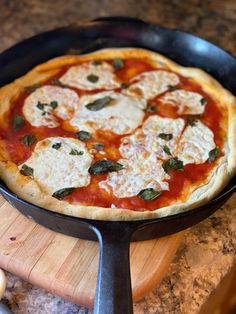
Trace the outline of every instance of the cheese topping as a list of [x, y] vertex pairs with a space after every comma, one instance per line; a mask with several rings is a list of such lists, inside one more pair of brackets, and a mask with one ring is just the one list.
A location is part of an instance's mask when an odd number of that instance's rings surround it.
[[180, 118], [176, 119], [167, 118], [163, 118], [157, 115], [148, 118], [143, 125], [142, 129], [137, 130], [133, 135], [124, 138], [120, 147], [120, 151], [123, 157], [128, 158], [135, 155], [136, 156], [142, 155], [146, 157], [147, 153], [155, 153], [159, 158], [164, 159], [168, 158], [168, 154], [166, 151], [166, 146], [169, 150], [172, 155], [175, 151], [175, 147], [182, 132], [184, 127], [184, 120]]
[[[110, 131], [120, 135], [126, 135], [121, 140], [119, 150], [122, 157], [116, 161], [117, 151], [113, 160], [123, 166], [108, 173], [106, 179], [101, 182], [98, 176], [98, 185], [112, 196], [119, 198], [127, 198], [137, 196], [142, 190], [153, 189], [155, 193], [159, 191], [170, 190], [168, 181], [172, 177], [166, 172], [171, 169], [178, 170], [184, 170], [183, 165], [194, 163], [198, 164], [203, 163], [209, 158], [209, 153], [216, 147], [213, 132], [201, 122], [195, 119], [191, 125], [186, 125], [185, 120], [181, 118], [166, 118], [153, 114], [146, 119], [144, 111], [149, 100], [159, 95], [159, 100], [163, 103], [176, 107], [178, 115], [199, 115], [204, 112], [206, 101], [200, 93], [179, 89], [174, 89], [180, 82], [179, 75], [165, 70], [157, 70], [147, 71], [135, 76], [120, 90], [122, 81], [116, 76], [113, 66], [104, 61], [95, 62], [91, 61], [71, 66], [59, 80], [62, 84], [69, 86], [67, 89], [59, 86], [44, 86], [37, 89], [26, 98], [23, 107], [23, 113], [26, 119], [34, 126], [46, 126], [53, 129], [61, 124], [59, 119], [67, 120], [66, 124], [71, 126], [70, 130], [79, 131], [95, 132], [99, 130]], [[49, 137], [37, 143], [31, 157], [19, 166], [21, 173], [32, 178], [44, 192], [54, 196], [63, 190], [88, 186], [88, 194], [94, 183], [90, 187], [91, 175], [97, 175], [92, 172], [90, 167], [97, 159], [97, 154], [101, 154], [103, 158], [109, 158], [106, 152], [114, 146], [110, 147], [108, 138], [107, 151], [93, 147], [88, 150], [85, 143], [77, 139], [64, 137]], [[69, 87], [81, 89], [80, 96]], [[172, 167], [171, 163], [179, 162], [181, 167]], [[123, 201], [121, 208], [127, 202], [133, 203], [132, 199]], [[106, 138], [106, 132], [100, 136]], [[155, 113], [154, 109], [146, 112]], [[95, 161], [92, 155], [95, 154]], [[144, 116], [146, 120], [143, 124]], [[111, 207], [116, 207], [112, 203]]]
[[107, 179], [99, 183], [100, 187], [106, 190], [111, 194], [111, 190], [115, 196], [119, 198], [130, 197], [135, 196], [142, 190], [148, 188], [152, 188], [155, 190], [168, 190], [169, 186], [167, 182], [163, 181], [169, 179], [169, 177], [162, 168], [162, 164], [159, 160], [158, 161], [153, 153], [146, 158], [138, 158], [122, 159], [117, 161], [124, 166], [124, 169], [116, 172], [109, 173]]
[[160, 99], [163, 103], [167, 103], [172, 105], [178, 108], [177, 113], [180, 114], [201, 114], [203, 113], [205, 108], [203, 100], [204, 100], [203, 96], [198, 93], [184, 90], [176, 90], [166, 94]]
[[183, 161], [184, 164], [196, 163], [197, 164], [204, 163], [209, 157], [209, 152], [215, 148], [214, 135], [212, 131], [206, 126], [202, 122], [198, 121], [195, 126], [187, 126], [181, 138], [176, 151], [176, 156]]
[[33, 178], [39, 185], [42, 190], [52, 195], [54, 192], [64, 188], [79, 187], [87, 186], [90, 182], [90, 177], [88, 170], [92, 162], [92, 157], [89, 153], [84, 143], [76, 139], [59, 137], [50, 137], [52, 138], [47, 138], [37, 143], [31, 156], [24, 164], [33, 169]]
[[113, 72], [115, 71], [112, 66], [106, 62], [103, 61], [100, 65], [93, 62], [89, 62], [83, 63], [79, 65], [70, 67], [68, 71], [60, 78], [60, 82], [63, 84], [78, 88], [83, 90], [106, 89], [112, 89], [120, 87], [120, 83]]
[[[147, 106], [145, 100], [140, 100], [133, 97], [110, 91], [90, 95], [82, 96], [79, 102], [79, 106], [74, 116], [70, 121], [70, 123], [74, 128], [76, 130], [83, 130], [93, 132], [98, 129], [109, 130], [115, 133], [120, 134], [124, 134], [129, 133], [139, 126], [142, 122], [144, 116], [144, 112], [139, 108]], [[95, 102], [104, 98], [108, 96], [111, 100], [107, 105], [98, 110], [93, 111], [89, 106]]]
[[171, 87], [169, 86], [174, 86], [178, 84], [179, 83], [179, 79], [177, 75], [176, 74], [161, 70], [157, 70], [155, 71], [151, 71], [142, 73], [132, 78], [131, 83], [131, 84], [128, 89], [124, 90], [123, 93], [147, 99], [150, 99], [166, 91]]
[[37, 127], [42, 126], [46, 126], [50, 128], [54, 128], [60, 125], [58, 121], [57, 122], [57, 117], [64, 120], [71, 118], [77, 106], [79, 100], [79, 96], [73, 91], [68, 89], [55, 86], [44, 86], [39, 88], [27, 97], [24, 103], [23, 110], [23, 114], [30, 124]]

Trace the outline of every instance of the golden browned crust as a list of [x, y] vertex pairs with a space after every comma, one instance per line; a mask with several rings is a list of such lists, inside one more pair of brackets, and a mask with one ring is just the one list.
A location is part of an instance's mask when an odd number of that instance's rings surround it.
[[65, 65], [97, 59], [113, 59], [117, 57], [124, 58], [145, 58], [156, 66], [174, 71], [186, 77], [193, 79], [201, 85], [203, 90], [216, 100], [220, 107], [228, 112], [228, 119], [221, 127], [225, 129], [228, 135], [224, 147], [225, 155], [219, 159], [218, 165], [212, 170], [207, 183], [197, 188], [193, 189], [187, 201], [183, 203], [179, 203], [152, 211], [135, 212], [135, 211], [116, 208], [107, 208], [91, 206], [74, 205], [64, 201], [60, 201], [42, 192], [36, 182], [28, 177], [21, 175], [17, 167], [13, 162], [7, 161], [7, 154], [4, 150], [2, 141], [0, 139], [0, 176], [12, 191], [24, 199], [39, 206], [58, 212], [73, 216], [85, 218], [105, 220], [129, 220], [148, 219], [170, 215], [188, 210], [207, 202], [217, 194], [229, 181], [236, 172], [236, 99], [230, 92], [225, 89], [214, 79], [202, 70], [194, 68], [186, 68], [178, 65], [169, 59], [159, 54], [142, 49], [126, 48], [120, 49], [105, 49], [87, 55], [79, 56], [65, 56], [56, 58], [38, 66], [22, 77], [16, 80], [12, 83], [0, 89], [0, 121], [4, 124], [4, 117], [10, 109], [10, 105], [12, 101], [26, 86], [41, 82], [51, 77], [57, 73], [63, 65]]

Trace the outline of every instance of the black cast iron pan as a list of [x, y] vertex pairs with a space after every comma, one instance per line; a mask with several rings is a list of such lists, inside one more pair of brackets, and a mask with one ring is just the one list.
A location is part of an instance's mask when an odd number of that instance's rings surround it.
[[[202, 68], [213, 76], [235, 95], [236, 93], [236, 60], [228, 53], [216, 46], [202, 39], [180, 31], [162, 28], [156, 25], [148, 24], [140, 20], [121, 17], [108, 17], [77, 25], [59, 29], [40, 34], [24, 41], [7, 50], [0, 55], [0, 86], [4, 85], [24, 74], [34, 66], [56, 56], [74, 53], [87, 53], [101, 48], [114, 47], [141, 47], [162, 53], [182, 65]], [[13, 206], [26, 216], [51, 229], [71, 236], [91, 240], [99, 240], [100, 248], [100, 256], [97, 286], [94, 310], [95, 314], [121, 314], [132, 313], [132, 301], [129, 260], [129, 248], [130, 240], [146, 240], [175, 233], [199, 222], [215, 212], [236, 190], [236, 181], [234, 177], [222, 192], [214, 199], [205, 205], [186, 212], [159, 219], [123, 222], [100, 221], [77, 218], [56, 213], [36, 206], [21, 199], [10, 191], [4, 184], [0, 181], [0, 192]]]

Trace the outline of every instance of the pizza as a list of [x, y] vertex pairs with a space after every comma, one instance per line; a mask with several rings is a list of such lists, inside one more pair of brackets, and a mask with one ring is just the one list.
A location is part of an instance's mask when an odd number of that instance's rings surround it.
[[0, 89], [0, 177], [13, 192], [21, 198], [46, 209], [73, 216], [92, 219], [109, 220], [129, 220], [148, 219], [170, 215], [191, 209], [207, 202], [223, 188], [236, 172], [236, 104], [235, 97], [208, 74], [199, 69], [182, 67], [164, 56], [147, 50], [134, 48], [103, 49], [86, 55], [69, 55], [56, 58], [37, 66], [25, 75]]

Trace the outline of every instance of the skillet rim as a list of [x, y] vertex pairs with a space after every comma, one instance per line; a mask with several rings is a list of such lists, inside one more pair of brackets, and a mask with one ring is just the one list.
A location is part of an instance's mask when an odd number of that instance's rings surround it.
[[[156, 28], [173, 33], [177, 33], [189, 36], [194, 39], [199, 39], [206, 43], [211, 45], [218, 49], [222, 52], [230, 57], [236, 62], [236, 58], [229, 51], [225, 50], [219, 46], [199, 36], [174, 28], [168, 28], [152, 23], [148, 23], [142, 20], [142, 19], [126, 17], [127, 16], [111, 16], [107, 17], [102, 17], [91, 20], [73, 24], [63, 27], [61, 27], [46, 31], [27, 38], [12, 46], [0, 53], [0, 58], [6, 55], [13, 52], [20, 47], [31, 40], [37, 39], [44, 35], [51, 35], [57, 32], [74, 30], [78, 29], [98, 23], [98, 24], [111, 23], [116, 23], [118, 24], [122, 22], [133, 24], [133, 23], [142, 24], [148, 27]], [[200, 212], [204, 210], [206, 206], [214, 205], [211, 203], [216, 203], [215, 205], [223, 199], [229, 194], [232, 194], [236, 188], [236, 184], [227, 191], [227, 187], [231, 185], [231, 182], [235, 181], [236, 177], [235, 175], [230, 181], [218, 195], [205, 204], [189, 210], [175, 214], [158, 218], [143, 219], [133, 220], [100, 220], [77, 217], [64, 214], [47, 209], [36, 205], [25, 200], [21, 198], [11, 191], [6, 187], [0, 183], [0, 192], [2, 191], [15, 200], [27, 206], [31, 206], [37, 210], [42, 210], [46, 213], [56, 215], [64, 219], [73, 220], [89, 223], [94, 222], [119, 222], [138, 223], [144, 224], [152, 222], [162, 222], [176, 219], [180, 217], [185, 217], [190, 215], [194, 213]]]

